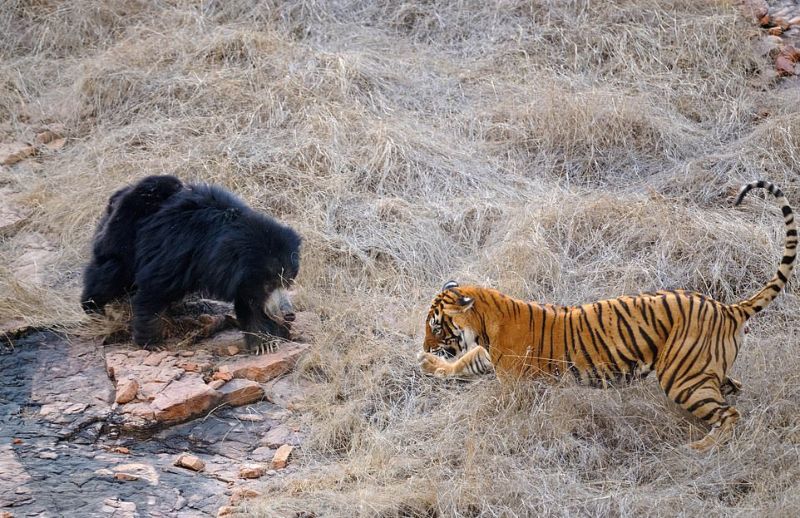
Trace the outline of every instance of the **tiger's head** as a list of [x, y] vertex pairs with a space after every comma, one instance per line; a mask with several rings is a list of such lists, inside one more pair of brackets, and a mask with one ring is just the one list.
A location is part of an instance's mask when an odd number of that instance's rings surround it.
[[447, 281], [440, 292], [434, 299], [427, 317], [425, 338], [423, 346], [424, 351], [444, 357], [453, 358], [459, 357], [477, 344], [476, 333], [477, 326], [471, 322], [477, 312], [473, 310], [474, 298], [467, 293], [471, 288], [462, 288], [454, 281]]

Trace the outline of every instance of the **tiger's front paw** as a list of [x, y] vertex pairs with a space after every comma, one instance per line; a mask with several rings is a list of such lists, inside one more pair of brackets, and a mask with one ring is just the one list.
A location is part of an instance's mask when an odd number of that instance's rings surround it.
[[438, 357], [430, 353], [424, 352], [420, 352], [417, 356], [421, 371], [426, 374], [442, 378], [446, 376], [448, 367], [445, 361]]

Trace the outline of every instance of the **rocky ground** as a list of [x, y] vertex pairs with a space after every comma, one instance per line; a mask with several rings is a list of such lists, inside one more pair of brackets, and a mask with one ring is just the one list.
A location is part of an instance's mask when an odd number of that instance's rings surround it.
[[775, 66], [774, 72], [777, 77], [790, 78], [789, 84], [796, 86], [798, 76], [800, 76], [800, 35], [800, 0], [745, 0], [742, 4], [744, 13], [758, 23], [762, 30], [760, 36], [763, 51], [771, 57]]
[[[237, 331], [225, 331], [197, 344], [150, 352], [123, 345], [104, 345], [98, 340], [88, 340], [40, 331], [3, 345], [0, 366], [3, 377], [0, 394], [0, 516], [69, 516], [79, 512], [88, 516], [217, 516], [232, 512], [243, 498], [258, 496], [258, 478], [280, 476], [292, 470], [291, 451], [301, 445], [303, 436], [295, 406], [302, 401], [304, 389], [286, 375], [308, 345], [300, 343], [282, 343], [274, 353], [256, 356], [240, 352], [241, 336]], [[308, 315], [302, 315], [306, 322], [314, 320]]]

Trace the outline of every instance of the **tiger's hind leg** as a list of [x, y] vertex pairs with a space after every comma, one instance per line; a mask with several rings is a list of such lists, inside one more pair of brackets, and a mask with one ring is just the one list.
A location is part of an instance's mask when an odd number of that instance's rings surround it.
[[708, 434], [700, 440], [690, 443], [689, 447], [700, 453], [705, 452], [716, 445], [724, 443], [731, 437], [735, 423], [739, 420], [739, 412], [732, 406], [728, 404], [723, 396], [720, 385], [716, 378], [710, 377], [698, 385], [694, 380], [687, 380], [683, 383], [675, 383], [668, 394], [671, 399], [688, 411], [708, 424], [711, 428]]
[[742, 383], [738, 380], [734, 378], [727, 376], [721, 387], [721, 391], [724, 396], [728, 396], [737, 394], [741, 391]]

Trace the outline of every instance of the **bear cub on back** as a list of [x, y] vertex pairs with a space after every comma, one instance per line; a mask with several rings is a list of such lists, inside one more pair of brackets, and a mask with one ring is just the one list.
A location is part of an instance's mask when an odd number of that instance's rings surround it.
[[147, 176], [135, 184], [116, 191], [109, 199], [106, 210], [97, 227], [93, 240], [92, 257], [84, 272], [84, 288], [81, 298], [82, 307], [87, 313], [102, 312], [105, 305], [132, 291], [134, 283], [135, 257], [134, 249], [138, 226], [142, 220], [158, 211], [165, 200], [183, 188], [181, 181], [173, 176]]
[[[146, 348], [161, 341], [160, 314], [171, 304], [193, 293], [233, 303], [238, 322], [245, 335], [245, 342], [250, 350], [262, 350], [266, 334], [288, 339], [294, 315], [287, 291], [299, 271], [301, 238], [294, 230], [249, 207], [239, 198], [222, 188], [204, 184], [187, 185], [163, 200], [157, 210], [135, 222], [133, 285], [133, 341]], [[135, 202], [135, 187], [116, 201], [118, 207]], [[106, 239], [111, 228], [109, 224], [102, 238]]]

